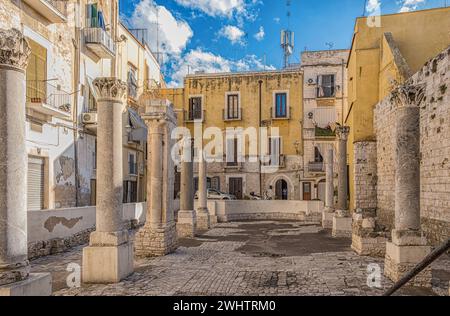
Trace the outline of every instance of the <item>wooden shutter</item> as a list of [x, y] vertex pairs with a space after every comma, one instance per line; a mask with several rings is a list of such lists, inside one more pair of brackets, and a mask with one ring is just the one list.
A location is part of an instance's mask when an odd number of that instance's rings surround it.
[[46, 48], [40, 45], [31, 39], [27, 38], [29, 44], [31, 49], [31, 53], [26, 71], [27, 89], [27, 95], [28, 99], [33, 98], [39, 98], [43, 101], [45, 101], [46, 95], [47, 66], [47, 52]]
[[28, 169], [27, 198], [27, 202], [28, 210], [34, 211], [38, 210], [42, 210], [44, 207], [44, 160], [40, 158], [31, 158], [31, 156], [28, 160]]

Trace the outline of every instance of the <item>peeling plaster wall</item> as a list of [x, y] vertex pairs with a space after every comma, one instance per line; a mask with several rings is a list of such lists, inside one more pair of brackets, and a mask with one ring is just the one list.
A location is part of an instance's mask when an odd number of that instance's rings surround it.
[[[412, 77], [415, 83], [422, 83], [426, 85], [425, 100], [422, 105], [420, 115], [421, 134], [420, 138], [421, 146], [421, 209], [422, 229], [429, 240], [434, 246], [450, 238], [450, 89], [450, 47], [430, 61], [417, 73]], [[377, 159], [378, 177], [377, 190], [378, 216], [380, 223], [390, 228], [393, 228], [395, 199], [393, 186], [395, 171], [394, 167], [395, 139], [394, 130], [395, 114], [389, 96], [376, 106], [374, 123], [377, 137]]]

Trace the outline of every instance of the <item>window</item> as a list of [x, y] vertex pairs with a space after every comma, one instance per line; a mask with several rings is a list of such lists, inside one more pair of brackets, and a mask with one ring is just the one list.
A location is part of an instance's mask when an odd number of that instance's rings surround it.
[[322, 154], [321, 155], [320, 151], [318, 147], [315, 147], [315, 158], [314, 162], [319, 163], [323, 162], [324, 160]]
[[102, 11], [101, 12], [98, 8], [98, 4], [96, 3], [92, 3], [94, 4], [87, 4], [86, 9], [87, 27], [94, 28], [100, 28], [105, 29], [106, 25]]
[[189, 108], [188, 119], [189, 121], [200, 120], [202, 119], [202, 98], [200, 97], [193, 97], [189, 99]]
[[320, 98], [325, 98], [334, 97], [335, 95], [335, 75], [320, 75], [322, 76], [318, 76], [318, 80], [317, 97]]
[[269, 140], [269, 147], [270, 165], [273, 166], [280, 166], [281, 159], [280, 159], [282, 152], [282, 146], [281, 137], [270, 137]]
[[129, 174], [132, 175], [137, 175], [137, 170], [136, 155], [133, 153], [129, 153], [128, 158], [129, 170]]
[[131, 65], [128, 65], [128, 75], [127, 79], [128, 87], [128, 96], [132, 98], [132, 99], [136, 99], [137, 97], [138, 90], [137, 75], [137, 71], [135, 67]]
[[233, 119], [238, 119], [240, 118], [239, 100], [239, 95], [235, 94], [230, 94], [228, 95], [227, 96], [227, 109], [226, 118], [230, 120]]
[[91, 112], [97, 112], [97, 103], [95, 98], [90, 88], [88, 88], [88, 111]]
[[220, 177], [215, 177], [211, 178], [211, 189], [219, 192], [220, 190]]
[[137, 201], [137, 182], [135, 181], [124, 181], [123, 187], [124, 185], [123, 196], [123, 203], [136, 203]]
[[231, 167], [235, 167], [238, 166], [238, 139], [236, 138], [228, 138], [226, 144], [226, 158], [227, 166]]
[[286, 118], [288, 113], [287, 104], [287, 94], [285, 93], [276, 93], [275, 96], [275, 118]]
[[27, 95], [27, 99], [32, 102], [45, 102], [47, 95], [47, 52], [46, 48], [40, 45], [31, 39], [27, 38], [29, 44], [31, 49], [31, 53], [26, 71], [27, 89], [26, 93]]

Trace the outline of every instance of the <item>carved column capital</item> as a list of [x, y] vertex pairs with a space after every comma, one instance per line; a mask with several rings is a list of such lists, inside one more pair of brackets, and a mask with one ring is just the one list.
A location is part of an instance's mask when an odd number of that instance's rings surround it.
[[23, 35], [19, 30], [13, 28], [11, 29], [0, 29], [0, 64], [6, 65], [18, 68], [23, 70], [27, 67], [29, 55], [31, 54], [31, 50], [28, 43]]
[[127, 84], [119, 79], [113, 78], [104, 77], [102, 78], [98, 78], [93, 81], [93, 85], [99, 99], [116, 99], [118, 100], [123, 99], [127, 92]]
[[336, 133], [338, 140], [343, 140], [347, 142], [350, 131], [350, 127], [348, 126], [339, 126], [337, 127], [336, 128]]
[[423, 101], [425, 96], [425, 84], [415, 84], [407, 81], [407, 83], [400, 85], [393, 89], [391, 96], [391, 102], [399, 107], [419, 107]]

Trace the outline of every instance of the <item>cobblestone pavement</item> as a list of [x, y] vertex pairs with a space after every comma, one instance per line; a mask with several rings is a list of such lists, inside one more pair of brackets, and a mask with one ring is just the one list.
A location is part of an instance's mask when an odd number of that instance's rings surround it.
[[[371, 288], [367, 286], [368, 273], [367, 269], [369, 264], [377, 264], [383, 269], [383, 260], [358, 256], [350, 250], [350, 239], [333, 239], [328, 232], [322, 231], [318, 226], [301, 224], [293, 222], [267, 222], [219, 223], [215, 228], [197, 238], [180, 240], [180, 246], [175, 253], [164, 257], [148, 259], [140, 259], [135, 262], [136, 272], [121, 283], [112, 285], [84, 285], [80, 288], [68, 289], [66, 279], [69, 274], [66, 270], [70, 263], [81, 264], [81, 246], [66, 253], [39, 259], [32, 263], [34, 272], [52, 272], [54, 295], [179, 295], [211, 295], [222, 296], [245, 295], [334, 295], [338, 296], [369, 295], [381, 295], [392, 283], [383, 277], [381, 279], [382, 289]], [[406, 288], [401, 291], [400, 295], [448, 295], [448, 288], [450, 277], [450, 258], [447, 256], [433, 265], [433, 290]]]

